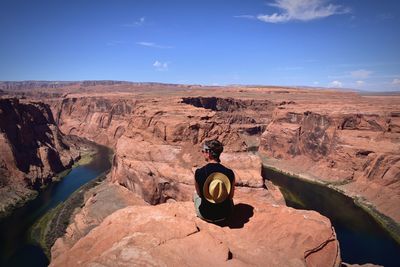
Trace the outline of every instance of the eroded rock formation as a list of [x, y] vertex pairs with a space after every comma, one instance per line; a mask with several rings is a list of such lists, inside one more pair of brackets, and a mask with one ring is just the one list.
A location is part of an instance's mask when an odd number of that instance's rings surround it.
[[64, 98], [61, 102], [57, 101], [52, 103], [55, 119], [62, 132], [71, 135], [77, 135], [107, 146], [113, 147], [116, 141], [124, 132], [129, 120], [129, 116], [136, 104], [136, 100], [122, 99], [119, 97], [104, 97], [101, 96], [97, 97]]
[[[188, 199], [189, 193], [183, 193], [178, 197], [174, 191], [187, 192], [184, 188], [191, 185], [193, 168], [201, 164], [201, 156], [198, 152], [200, 143], [209, 138], [219, 138], [226, 146], [227, 164], [243, 174], [238, 173], [239, 181], [258, 180], [259, 174], [248, 172], [247, 163], [252, 162], [253, 152], [260, 152], [265, 163], [304, 177], [333, 184], [350, 195], [373, 205], [382, 213], [399, 221], [400, 215], [395, 203], [400, 202], [399, 183], [400, 120], [399, 97], [363, 96], [352, 93], [281, 88], [245, 88], [210, 90], [189, 90], [180, 89], [161, 92], [155, 90], [119, 93], [71, 94], [60, 103], [56, 101], [51, 104], [61, 129], [66, 133], [73, 133], [116, 148], [112, 179], [143, 196], [151, 203], [163, 202], [171, 198], [177, 200]], [[243, 185], [257, 186], [258, 182], [244, 182]]]
[[[188, 265], [189, 259], [200, 265], [209, 264], [189, 253], [210, 254], [205, 248], [212, 247], [215, 253], [209, 259], [222, 264], [288, 266], [318, 266], [321, 262], [328, 266], [338, 266], [340, 262], [338, 243], [328, 220], [314, 212], [298, 211], [285, 207], [282, 197], [276, 188], [261, 177], [261, 164], [266, 163], [282, 170], [337, 186], [346, 193], [370, 203], [384, 214], [399, 222], [399, 212], [396, 206], [399, 201], [399, 115], [400, 97], [365, 97], [352, 93], [284, 88], [225, 88], [201, 90], [187, 86], [173, 87], [145, 87], [124, 85], [104, 85], [98, 90], [95, 84], [87, 84], [83, 93], [69, 92], [61, 98], [47, 99], [59, 127], [66, 134], [75, 134], [114, 148], [113, 166], [109, 179], [115, 192], [121, 192], [121, 185], [135, 195], [132, 199], [142, 199], [153, 206], [142, 203], [116, 211], [125, 205], [105, 211], [92, 221], [92, 202], [99, 204], [96, 193], [77, 214], [66, 235], [57, 242], [52, 252], [54, 265], [96, 264], [101, 265], [114, 264], [115, 258], [122, 267], [141, 260], [143, 264]], [[194, 217], [192, 204], [188, 203], [193, 193], [193, 171], [204, 163], [200, 151], [200, 145], [205, 139], [218, 138], [226, 145], [221, 162], [234, 169], [238, 185], [237, 203], [253, 207], [253, 216], [238, 229], [208, 225]], [[177, 251], [182, 244], [201, 248], [181, 256]], [[171, 225], [171, 231], [165, 232], [165, 224]]]
[[53, 248], [51, 266], [109, 266], [129, 266], [133, 265], [154, 266], [281, 266], [340, 266], [340, 255], [339, 246], [333, 229], [328, 219], [312, 211], [302, 211], [278, 205], [264, 189], [241, 188], [237, 191], [235, 199], [235, 217], [222, 227], [204, 222], [196, 217], [193, 211], [193, 203], [189, 202], [168, 203], [155, 206], [135, 205], [119, 210], [109, 216], [97, 227], [85, 235], [78, 241], [67, 245], [57, 244]]
[[32, 190], [48, 183], [54, 178], [55, 174], [69, 167], [73, 164], [73, 160], [79, 156], [79, 153], [70, 140], [60, 132], [56, 125], [51, 111], [48, 105], [41, 103], [36, 103], [30, 102], [22, 103], [15, 99], [0, 99], [0, 201], [0, 210], [2, 213], [9, 209], [14, 205], [24, 200], [34, 193]]
[[[269, 119], [274, 106], [270, 101], [243, 101], [230, 98], [204, 98], [160, 97], [129, 95], [124, 97], [111, 95], [91, 97], [70, 97], [62, 100], [61, 104], [52, 104], [59, 126], [64, 132], [80, 135], [100, 143], [115, 147], [115, 156], [113, 161], [112, 180], [121, 184], [140, 195], [148, 202], [152, 204], [162, 203], [170, 199], [175, 200], [189, 200], [193, 190], [193, 174], [194, 168], [202, 163], [199, 144], [208, 138], [219, 138], [226, 146], [226, 152], [224, 156], [225, 163], [237, 168], [237, 181], [239, 185], [261, 188], [264, 184], [260, 175], [261, 161], [251, 150], [257, 144], [257, 140]], [[203, 103], [216, 102], [225, 112], [218, 112], [191, 105], [184, 102], [199, 101]], [[267, 114], [257, 119], [255, 114]]]
[[400, 97], [387, 98], [384, 102], [381, 97], [374, 98], [354, 96], [348, 99], [344, 97], [327, 101], [320, 101], [319, 105], [305, 101], [292, 105], [285, 105], [284, 108], [275, 110], [272, 121], [267, 127], [261, 138], [261, 151], [270, 158], [280, 159], [279, 161], [268, 160], [269, 164], [307, 178], [332, 184], [352, 196], [361, 198], [368, 203], [372, 203], [381, 212], [400, 222], [400, 212], [395, 203], [400, 203], [400, 133], [399, 129], [400, 121], [398, 114]]
[[52, 258], [56, 258], [69, 249], [77, 242], [88, 234], [93, 229], [100, 225], [105, 218], [117, 210], [130, 206], [149, 205], [138, 196], [124, 187], [104, 181], [100, 185], [89, 190], [84, 196], [84, 204], [72, 218], [64, 236], [58, 239], [52, 248]]

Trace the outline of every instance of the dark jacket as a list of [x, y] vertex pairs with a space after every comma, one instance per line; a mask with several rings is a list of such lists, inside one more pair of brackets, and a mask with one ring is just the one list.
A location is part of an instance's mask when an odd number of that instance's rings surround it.
[[195, 180], [198, 186], [199, 190], [199, 195], [202, 199], [201, 204], [199, 208], [200, 213], [205, 219], [213, 221], [223, 219], [228, 217], [232, 211], [233, 207], [233, 203], [232, 199], [228, 197], [227, 199], [220, 203], [212, 203], [207, 200], [203, 195], [203, 187], [206, 180], [209, 175], [215, 172], [220, 172], [227, 176], [231, 183], [231, 186], [234, 187], [234, 183], [235, 177], [233, 171], [219, 163], [209, 163], [201, 168], [197, 169], [195, 173]]

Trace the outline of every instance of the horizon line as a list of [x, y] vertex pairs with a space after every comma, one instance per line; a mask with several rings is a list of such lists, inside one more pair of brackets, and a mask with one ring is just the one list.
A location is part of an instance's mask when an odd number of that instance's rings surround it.
[[165, 85], [188, 86], [213, 87], [265, 87], [280, 88], [303, 89], [313, 89], [332, 90], [343, 91], [350, 92], [348, 91], [357, 92], [375, 92], [379, 93], [390, 92], [400, 92], [400, 90], [386, 90], [386, 91], [358, 89], [352, 88], [328, 87], [320, 86], [298, 85], [293, 85], [253, 84], [211, 84], [189, 83], [173, 83], [163, 82], [141, 81], [118, 80], [110, 79], [94, 79], [72, 80], [48, 80], [44, 79], [32, 80], [26, 79], [28, 80], [0, 80], [0, 83], [18, 83], [31, 82], [54, 83], [73, 83], [96, 82], [113, 82], [131, 84], [156, 84]]

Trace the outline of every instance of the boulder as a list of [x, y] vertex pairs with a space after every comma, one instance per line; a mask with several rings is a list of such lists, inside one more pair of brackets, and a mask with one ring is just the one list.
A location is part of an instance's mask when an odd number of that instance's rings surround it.
[[340, 266], [340, 252], [334, 229], [328, 219], [313, 211], [296, 210], [288, 207], [271, 203], [271, 198], [266, 194], [267, 190], [246, 188], [238, 191], [235, 197], [235, 207], [233, 216], [228, 222], [222, 225], [211, 224], [201, 220], [195, 216], [193, 202], [186, 202], [166, 203], [155, 206], [131, 206], [117, 211], [109, 216], [99, 225], [82, 238], [71, 247], [53, 254], [50, 266], [175, 266], [336, 266]]

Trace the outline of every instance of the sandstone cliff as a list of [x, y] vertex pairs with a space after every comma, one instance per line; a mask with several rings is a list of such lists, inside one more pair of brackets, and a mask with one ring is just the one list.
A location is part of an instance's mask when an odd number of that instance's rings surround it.
[[400, 98], [393, 97], [389, 98], [373, 97], [344, 96], [341, 98], [332, 98], [328, 100], [320, 100], [315, 103], [308, 101], [299, 101], [295, 104], [287, 104], [279, 106], [275, 111], [271, 122], [267, 127], [261, 138], [260, 150], [271, 159], [266, 162], [277, 167], [307, 178], [331, 184], [353, 196], [372, 204], [381, 212], [400, 222], [400, 211], [395, 203], [400, 203], [400, 118], [399, 114]]
[[222, 157], [227, 166], [235, 167], [238, 185], [259, 188], [263, 187], [263, 180], [261, 176], [261, 162], [254, 152], [257, 146], [258, 139], [268, 122], [275, 105], [269, 101], [237, 100], [227, 97], [222, 98], [210, 97], [183, 97], [168, 96], [155, 98], [151, 96], [135, 95], [123, 96], [106, 96], [85, 97], [72, 97], [63, 99], [61, 104], [53, 103], [53, 108], [60, 128], [66, 133], [79, 135], [100, 143], [115, 147], [115, 153], [111, 180], [125, 186], [138, 194], [151, 204], [162, 203], [170, 199], [177, 200], [190, 200], [193, 189], [193, 172], [196, 167], [203, 163], [200, 152], [200, 144], [205, 140], [211, 138], [219, 138], [225, 145], [225, 152]]
[[129, 122], [129, 116], [136, 105], [136, 100], [124, 99], [120, 99], [120, 96], [116, 97], [106, 97], [101, 96], [97, 97], [80, 97], [64, 98], [61, 102], [57, 101], [51, 103], [56, 122], [61, 131], [68, 135], [75, 135], [88, 138], [88, 139], [107, 146], [113, 147], [117, 139], [124, 133], [125, 129]]
[[[120, 258], [119, 265], [128, 265], [140, 255], [156, 264], [187, 264], [187, 257], [176, 258], [176, 262], [170, 262], [163, 256], [175, 252], [171, 247], [177, 246], [173, 240], [203, 245], [204, 241], [215, 245], [215, 261], [223, 263], [232, 258], [231, 264], [249, 264], [260, 265], [264, 259], [257, 254], [251, 260], [236, 250], [236, 246], [271, 256], [272, 266], [281, 264], [284, 256], [275, 251], [281, 250], [291, 257], [289, 265], [308, 264], [303, 246], [297, 251], [296, 237], [304, 234], [306, 239], [310, 239], [304, 229], [281, 228], [288, 235], [280, 239], [292, 249], [286, 249], [278, 246], [270, 250], [277, 254], [276, 258], [266, 250], [242, 244], [228, 243], [221, 244], [213, 238], [214, 230], [226, 240], [231, 240], [234, 231], [204, 228], [194, 215], [190, 204], [184, 202], [191, 199], [193, 188], [193, 171], [203, 163], [200, 152], [200, 145], [205, 139], [218, 138], [227, 146], [222, 158], [223, 163], [235, 170], [239, 191], [248, 190], [249, 198], [237, 197], [243, 203], [254, 203], [263, 198], [254, 192], [261, 192], [269, 199], [261, 204], [251, 204], [255, 209], [254, 220], [268, 221], [267, 214], [274, 214], [272, 207], [297, 223], [296, 216], [288, 215], [281, 196], [276, 188], [267, 182], [267, 189], [261, 176], [262, 162], [307, 178], [325, 182], [339, 187], [346, 193], [370, 203], [382, 213], [398, 221], [399, 175], [398, 156], [400, 135], [398, 118], [400, 98], [364, 97], [351, 93], [283, 88], [226, 88], [217, 91], [213, 90], [142, 91], [126, 93], [113, 93], [99, 92], [88, 94], [70, 94], [61, 100], [49, 100], [57, 121], [64, 133], [73, 133], [115, 148], [115, 153], [110, 180], [115, 185], [122, 185], [150, 204], [169, 203], [152, 207], [130, 207], [112, 214], [90, 232], [86, 232], [79, 241], [66, 239], [60, 242], [68, 245], [54, 247], [54, 264], [75, 264], [78, 259], [84, 264], [96, 264], [107, 265], [111, 259]], [[172, 232], [168, 238], [157, 232], [159, 222], [164, 220], [189, 229], [188, 235]], [[319, 223], [326, 226], [320, 229], [313, 225], [307, 225], [314, 233], [329, 232], [324, 238], [318, 239], [323, 245], [337, 243], [330, 230], [330, 223]], [[248, 243], [265, 243], [271, 246], [276, 242], [275, 230], [263, 225], [272, 234], [271, 239], [260, 234]], [[154, 228], [155, 232], [143, 228], [141, 222], [134, 219], [141, 214], [146, 214]], [[255, 236], [258, 227], [252, 228], [252, 218], [246, 229], [241, 230], [243, 235]], [[92, 255], [86, 256], [79, 252], [98, 239], [104, 241], [93, 245]], [[337, 264], [338, 257], [329, 258], [330, 253], [323, 253], [316, 257]], [[119, 236], [110, 225], [129, 225]], [[149, 244], [139, 236], [145, 236], [158, 242]], [[308, 218], [310, 214], [299, 212], [299, 217]], [[102, 239], [101, 235], [109, 232], [114, 233]], [[276, 215], [280, 222], [284, 222], [283, 216]], [[312, 221], [324, 221], [323, 216]], [[152, 251], [161, 252], [159, 258]], [[111, 247], [102, 246], [109, 243]]]
[[[139, 202], [115, 212], [100, 222], [95, 219], [110, 207], [110, 197], [104, 197], [107, 191], [122, 191], [115, 185], [103, 185], [88, 194], [87, 202], [82, 211], [78, 213], [64, 238], [58, 240], [52, 250], [52, 260], [50, 266], [133, 266], [257, 266], [340, 266], [340, 250], [334, 231], [328, 219], [315, 212], [296, 210], [278, 204], [265, 189], [239, 188], [236, 194], [234, 218], [221, 227], [207, 223], [195, 217], [193, 203], [189, 202], [168, 203], [155, 206], [149, 206]], [[97, 221], [94, 228], [90, 231], [85, 222]], [[137, 197], [131, 196], [131, 203]], [[99, 207], [100, 211], [93, 206]]]
[[[62, 86], [62, 91], [48, 89], [31, 93], [51, 96], [43, 100], [47, 104], [1, 100], [1, 150], [2, 190], [10, 196], [27, 195], [26, 185], [39, 186], [49, 180], [55, 172], [69, 166], [77, 153], [65, 135], [78, 135], [115, 149], [112, 170], [107, 183], [88, 192], [85, 205], [78, 210], [64, 237], [58, 240], [52, 250], [52, 265], [109, 265], [130, 266], [133, 262], [148, 265], [200, 265], [209, 264], [291, 266], [340, 266], [339, 245], [329, 220], [315, 212], [294, 210], [285, 206], [279, 190], [261, 176], [261, 165], [265, 163], [306, 178], [328, 183], [374, 206], [381, 212], [399, 222], [400, 172], [399, 160], [400, 142], [400, 97], [362, 96], [352, 93], [284, 88], [205, 88], [185, 86], [97, 82], [87, 82]], [[236, 209], [238, 221], [232, 221], [223, 227], [207, 224], [196, 218], [190, 201], [193, 191], [193, 174], [195, 169], [204, 163], [200, 151], [202, 141], [216, 137], [226, 145], [221, 162], [234, 169], [237, 180]]]
[[[82, 135], [92, 140], [115, 147], [115, 153], [110, 181], [115, 185], [106, 186], [99, 192], [92, 193], [82, 210], [76, 214], [64, 237], [58, 240], [52, 250], [52, 265], [106, 265], [117, 255], [113, 263], [119, 266], [137, 264], [152, 265], [203, 265], [212, 259], [213, 263], [245, 266], [266, 264], [277, 266], [288, 262], [289, 266], [307, 266], [328, 262], [330, 266], [338, 266], [340, 262], [339, 245], [329, 221], [315, 212], [297, 211], [286, 208], [279, 190], [269, 183], [266, 190], [261, 173], [261, 161], [255, 153], [259, 137], [269, 121], [274, 105], [268, 101], [238, 100], [228, 97], [189, 97], [185, 98], [173, 96], [155, 98], [151, 96], [110, 97], [98, 95], [90, 97], [71, 96], [62, 100], [62, 104], [52, 103], [61, 128], [66, 132]], [[193, 171], [204, 163], [200, 153], [200, 144], [207, 138], [218, 138], [224, 142], [226, 147], [222, 160], [226, 165], [234, 168], [237, 181], [237, 220], [223, 228], [209, 225], [195, 218], [193, 204], [185, 202], [191, 200], [193, 192]], [[102, 196], [105, 192], [115, 190], [117, 185], [123, 185], [140, 198], [151, 204], [180, 201], [173, 204], [144, 207], [143, 203], [112, 213], [113, 209], [99, 216], [93, 207], [93, 203], [106, 208], [111, 202], [109, 196], [106, 202]], [[89, 253], [81, 254], [83, 244], [92, 242], [93, 238], [99, 241], [99, 247], [93, 245]], [[190, 247], [193, 254], [180, 255], [174, 249], [185, 250]], [[101, 236], [106, 232], [111, 235], [104, 240], [98, 236], [91, 237], [96, 232]], [[111, 223], [113, 231], [102, 227]], [[125, 230], [119, 227], [120, 223], [126, 226]]]
[[116, 149], [112, 179], [143, 196], [150, 203], [164, 202], [170, 198], [184, 200], [191, 194], [182, 194], [177, 198], [175, 191], [184, 192], [187, 185], [192, 186], [192, 170], [201, 163], [201, 156], [198, 152], [200, 143], [209, 138], [217, 138], [226, 144], [226, 164], [238, 170], [239, 184], [247, 186], [260, 186], [259, 169], [254, 167], [261, 164], [253, 152], [260, 152], [264, 163], [307, 178], [333, 184], [348, 194], [374, 206], [383, 214], [399, 221], [400, 214], [396, 206], [400, 199], [399, 185], [400, 117], [400, 96], [361, 96], [354, 93], [283, 88], [222, 88], [218, 90], [188, 90], [182, 89], [160, 92], [154, 89], [147, 92], [143, 89], [129, 93], [112, 93], [72, 94], [60, 101], [50, 102], [62, 132], [76, 134]]
[[56, 125], [51, 111], [48, 105], [41, 103], [36, 103], [30, 102], [22, 103], [15, 99], [0, 99], [0, 201], [1, 205], [0, 208], [1, 214], [9, 209], [14, 205], [23, 201], [34, 194], [33, 190], [50, 182], [53, 178], [55, 174], [70, 167], [73, 163], [73, 160], [79, 156], [78, 152], [71, 142], [59, 130]]

